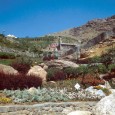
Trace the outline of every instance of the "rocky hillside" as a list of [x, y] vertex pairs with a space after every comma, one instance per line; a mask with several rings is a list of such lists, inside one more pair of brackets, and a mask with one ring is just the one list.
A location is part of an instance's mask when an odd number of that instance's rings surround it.
[[60, 36], [73, 38], [77, 40], [79, 40], [84, 44], [85, 44], [90, 40], [94, 38], [95, 38], [103, 33], [110, 31], [114, 31], [113, 30], [115, 27], [115, 15], [114, 15], [110, 17], [105, 19], [96, 19], [88, 22], [84, 25], [80, 27], [76, 27], [71, 29], [56, 33], [52, 34], [54, 36]]

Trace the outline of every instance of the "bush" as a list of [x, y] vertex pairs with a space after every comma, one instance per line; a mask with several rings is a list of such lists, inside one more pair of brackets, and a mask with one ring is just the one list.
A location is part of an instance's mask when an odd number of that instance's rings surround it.
[[38, 87], [42, 85], [42, 81], [41, 78], [36, 77], [31, 75], [30, 76], [24, 75], [18, 74], [20, 75], [15, 75], [5, 74], [2, 72], [0, 72], [0, 90], [7, 89], [11, 90], [12, 89], [16, 90], [17, 89], [21, 89], [33, 87]]
[[0, 97], [0, 104], [3, 103], [1, 104], [11, 103], [12, 101], [12, 99], [10, 98], [4, 97]]
[[53, 67], [47, 70], [47, 80], [49, 81], [53, 81], [64, 80], [66, 77], [65, 73], [60, 69], [56, 68], [53, 68]]
[[94, 73], [99, 73], [103, 74], [107, 72], [107, 69], [105, 65], [101, 64], [97, 65], [93, 65], [89, 66], [89, 73], [96, 74]]
[[82, 82], [83, 82], [83, 84], [90, 86], [95, 86], [100, 84], [104, 84], [104, 80], [99, 79], [89, 74], [85, 76]]
[[10, 65], [15, 69], [19, 71], [18, 72], [22, 74], [26, 74], [30, 68], [30, 65], [25, 63], [26, 64], [22, 63], [16, 62], [18, 63], [15, 62]]
[[115, 64], [111, 64], [108, 66], [108, 70], [111, 72], [115, 72]]
[[69, 68], [65, 68], [64, 71], [65, 75], [66, 73], [66, 77], [67, 79], [70, 78], [76, 78], [78, 75], [77, 68], [67, 67]]
[[10, 65], [15, 69], [19, 71], [18, 72], [22, 74], [26, 74], [30, 68], [31, 64], [32, 66], [32, 61], [28, 59], [26, 59], [22, 57], [21, 59], [17, 60]]
[[101, 61], [101, 57], [97, 56], [94, 56], [94, 57], [90, 59], [90, 63], [100, 63]]
[[14, 54], [10, 53], [2, 52], [0, 52], [0, 59], [15, 59], [16, 58]]

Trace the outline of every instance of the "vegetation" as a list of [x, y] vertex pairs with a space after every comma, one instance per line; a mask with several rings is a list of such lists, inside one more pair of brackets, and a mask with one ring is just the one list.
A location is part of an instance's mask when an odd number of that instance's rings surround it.
[[12, 99], [10, 98], [4, 97], [0, 97], [0, 104], [5, 104], [13, 102], [12, 101]]
[[0, 59], [15, 59], [16, 57], [14, 54], [5, 52], [0, 52]]
[[19, 60], [15, 60], [11, 65], [14, 69], [18, 70], [18, 72], [22, 74], [26, 74], [30, 68], [31, 64], [32, 66], [32, 61], [28, 59], [21, 57], [23, 58], [19, 58]]
[[66, 77], [65, 76], [64, 72], [60, 69], [52, 67], [53, 68], [51, 68], [47, 70], [48, 74], [47, 75], [47, 79], [48, 81], [52, 81], [65, 80]]
[[12, 89], [16, 90], [17, 89], [21, 89], [33, 87], [38, 87], [42, 85], [42, 81], [39, 77], [31, 76], [33, 75], [28, 76], [23, 74], [24, 75], [20, 74], [16, 75], [5, 74], [2, 72], [0, 72], [0, 90], [7, 89], [11, 90]]

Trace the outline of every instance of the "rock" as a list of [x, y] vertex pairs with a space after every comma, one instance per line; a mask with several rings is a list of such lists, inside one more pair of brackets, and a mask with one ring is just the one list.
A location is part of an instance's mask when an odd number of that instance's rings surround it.
[[111, 94], [112, 93], [115, 93], [115, 89], [110, 89]]
[[38, 65], [40, 66], [45, 70], [49, 69], [48, 68], [48, 66], [46, 64], [42, 63]]
[[33, 75], [37, 77], [40, 77], [41, 78], [43, 83], [47, 82], [46, 81], [47, 72], [41, 67], [39, 66], [35, 66], [31, 67], [32, 68], [28, 71], [27, 75]]
[[85, 90], [91, 93], [92, 94], [99, 95], [97, 96], [105, 97], [106, 96], [104, 92], [101, 90], [94, 89], [94, 88], [95, 87], [91, 86], [85, 89]]
[[18, 71], [13, 68], [13, 67], [1, 64], [0, 65], [0, 71], [5, 73], [6, 74], [10, 74], [17, 75], [18, 73]]
[[114, 115], [115, 113], [115, 92], [111, 94], [112, 95], [107, 96], [99, 101], [93, 109], [93, 113], [96, 115]]
[[92, 113], [88, 111], [74, 111], [68, 114], [66, 115], [91, 115]]
[[34, 87], [30, 87], [32, 88], [28, 89], [28, 92], [32, 95], [34, 95], [38, 93], [38, 90]]
[[67, 108], [63, 109], [62, 113], [65, 114], [67, 114], [73, 111], [73, 109], [69, 107], [65, 107]]
[[52, 60], [48, 62], [47, 63], [48, 67], [58, 67], [62, 69], [66, 67], [75, 67], [73, 68], [79, 67], [79, 65], [75, 63], [70, 61], [60, 60]]
[[112, 85], [115, 85], [115, 78], [110, 79], [112, 80]]
[[105, 81], [105, 88], [110, 89], [111, 89], [111, 87], [108, 81]]

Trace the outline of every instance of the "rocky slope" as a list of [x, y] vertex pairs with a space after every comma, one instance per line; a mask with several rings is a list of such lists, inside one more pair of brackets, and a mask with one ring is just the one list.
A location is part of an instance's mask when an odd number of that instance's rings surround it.
[[112, 31], [115, 27], [115, 15], [114, 15], [110, 17], [105, 19], [96, 19], [88, 22], [84, 25], [80, 27], [76, 27], [71, 29], [56, 33], [52, 34], [53, 36], [57, 36], [68, 37], [73, 38], [77, 40], [79, 40], [84, 44], [85, 44], [90, 40], [94, 38], [95, 38], [101, 34], [105, 32]]

